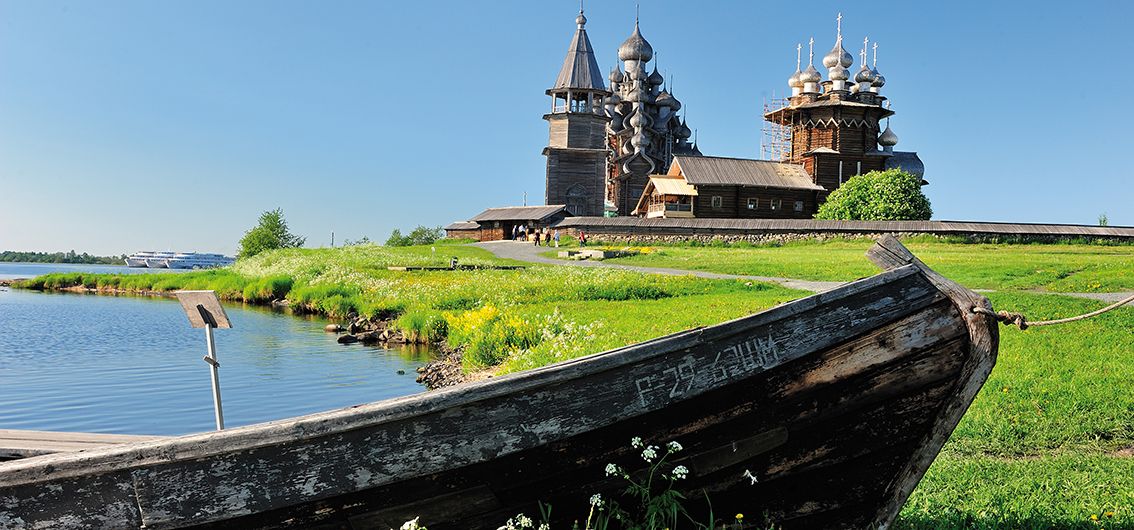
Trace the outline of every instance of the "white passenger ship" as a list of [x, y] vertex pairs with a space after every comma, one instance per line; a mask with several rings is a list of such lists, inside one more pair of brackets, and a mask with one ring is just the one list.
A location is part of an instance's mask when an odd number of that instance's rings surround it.
[[164, 268], [177, 269], [198, 269], [222, 267], [233, 264], [235, 259], [221, 254], [209, 253], [199, 253], [193, 252], [187, 253], [142, 251], [128, 256], [125, 260], [127, 266], [132, 267]]

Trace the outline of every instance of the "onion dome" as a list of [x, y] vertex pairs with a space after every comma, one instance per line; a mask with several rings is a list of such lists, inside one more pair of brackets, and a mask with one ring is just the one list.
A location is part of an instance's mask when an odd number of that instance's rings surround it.
[[829, 69], [833, 67], [837, 64], [845, 68], [850, 67], [853, 63], [853, 58], [842, 46], [842, 41], [840, 37], [836, 42], [835, 47], [823, 58], [822, 63], [825, 67]]
[[643, 150], [650, 143], [649, 138], [644, 132], [640, 132], [632, 136], [631, 140], [631, 144], [639, 151]]
[[664, 81], [664, 77], [658, 72], [656, 65], [647, 79], [649, 83], [655, 86], [661, 85]]
[[642, 107], [638, 107], [630, 120], [630, 125], [636, 128], [642, 128], [650, 125], [652, 120], [642, 109]]
[[673, 108], [673, 103], [677, 101], [666, 91], [664, 90], [660, 92], [655, 101], [656, 105], [662, 107]]
[[641, 34], [637, 22], [631, 36], [624, 41], [620, 46], [618, 52], [619, 59], [623, 61], [632, 60], [647, 62], [653, 58], [653, 51], [652, 47]]
[[612, 68], [612, 69], [609, 75], [609, 79], [611, 83], [622, 83], [625, 78], [621, 70], [617, 64]]
[[620, 97], [616, 93], [612, 93], [611, 95], [607, 97], [604, 103], [604, 106], [615, 106], [619, 105], [622, 101]]
[[680, 126], [674, 133], [675, 137], [682, 139], [687, 139], [692, 136], [692, 131], [687, 125], [684, 119], [682, 119]]
[[898, 137], [891, 129], [888, 123], [886, 129], [882, 132], [878, 138], [878, 144], [884, 147], [892, 147], [898, 143]]
[[801, 78], [803, 73], [798, 69], [789, 77], [788, 83], [789, 87], [794, 88], [802, 88], [804, 84]]
[[847, 69], [840, 64], [836, 64], [829, 69], [828, 76], [831, 81], [838, 80], [845, 81], [849, 79], [849, 73]]
[[873, 79], [872, 83], [872, 87], [876, 88], [880, 88], [884, 86], [886, 81], [885, 77], [880, 74], [876, 68], [872, 70]]
[[872, 83], [874, 80], [874, 74], [870, 68], [864, 64], [860, 70], [859, 70], [854, 79], [856, 83]]
[[586, 24], [587, 20], [582, 11], [580, 11], [580, 12], [576, 18], [576, 22], [579, 28], [582, 29], [585, 24]]
[[817, 69], [813, 65], [809, 65], [808, 69], [802, 72], [800, 79], [803, 83], [817, 83], [821, 81], [821, 75]]

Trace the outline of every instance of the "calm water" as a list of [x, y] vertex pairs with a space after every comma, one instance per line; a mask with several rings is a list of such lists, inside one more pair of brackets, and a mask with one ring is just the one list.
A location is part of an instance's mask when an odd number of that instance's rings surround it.
[[174, 273], [185, 272], [184, 270], [133, 268], [123, 266], [87, 264], [60, 264], [38, 263], [12, 263], [0, 262], [0, 279], [31, 278], [39, 275], [56, 272], [79, 272], [125, 274], [150, 273]]
[[[214, 429], [209, 367], [201, 360], [205, 350], [204, 330], [190, 328], [181, 307], [175, 300], [137, 297], [37, 293], [0, 287], [0, 428], [145, 434], [181, 434]], [[427, 360], [427, 353], [337, 344], [335, 335], [322, 332], [325, 321], [300, 318], [260, 308], [225, 306], [234, 328], [215, 331], [227, 428], [417, 393], [424, 389], [415, 382], [415, 369]], [[25, 277], [26, 264], [0, 264], [0, 277]]]

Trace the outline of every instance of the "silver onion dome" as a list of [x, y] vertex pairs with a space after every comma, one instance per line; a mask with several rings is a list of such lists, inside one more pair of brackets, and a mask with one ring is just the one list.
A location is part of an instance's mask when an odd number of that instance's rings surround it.
[[619, 59], [623, 61], [632, 60], [647, 62], [651, 60], [653, 56], [653, 51], [652, 47], [641, 34], [637, 22], [632, 35], [621, 44], [618, 50]]
[[692, 136], [692, 131], [687, 125], [684, 119], [682, 119], [680, 126], [675, 132], [674, 134], [677, 138], [682, 139], [687, 139]]
[[802, 73], [800, 77], [800, 81], [804, 83], [817, 83], [821, 81], [821, 75], [817, 69], [813, 65], [809, 65], [809, 67]]
[[892, 147], [898, 143], [898, 136], [893, 132], [888, 123], [886, 129], [882, 132], [878, 138], [878, 144], [887, 147]]
[[674, 108], [674, 104], [676, 101], [671, 94], [664, 90], [658, 94], [658, 95], [655, 101], [656, 105], [660, 107]]
[[576, 18], [576, 22], [579, 28], [582, 29], [585, 24], [586, 24], [587, 20], [582, 11], [580, 11], [580, 12]]
[[854, 79], [856, 83], [872, 83], [874, 80], [874, 74], [870, 68], [864, 64], [860, 70], [856, 74]]
[[656, 65], [647, 79], [649, 83], [656, 86], [660, 85], [664, 82], [664, 78], [658, 71]]
[[624, 80], [624, 76], [621, 70], [617, 64], [612, 68], [609, 77], [610, 83], [622, 83]]
[[789, 87], [794, 88], [802, 88], [804, 83], [801, 78], [803, 73], [798, 69], [789, 77], [788, 83]]
[[828, 72], [828, 76], [830, 80], [840, 80], [845, 81], [849, 79], [849, 74], [847, 69], [839, 64], [836, 64], [830, 68]]
[[833, 67], [837, 64], [845, 68], [850, 67], [853, 63], [853, 57], [843, 48], [841, 39], [838, 39], [833, 49], [823, 58], [822, 63], [825, 67], [829, 69]]
[[872, 86], [876, 88], [880, 88], [884, 86], [886, 81], [885, 77], [880, 74], [876, 68], [872, 70], [873, 77]]

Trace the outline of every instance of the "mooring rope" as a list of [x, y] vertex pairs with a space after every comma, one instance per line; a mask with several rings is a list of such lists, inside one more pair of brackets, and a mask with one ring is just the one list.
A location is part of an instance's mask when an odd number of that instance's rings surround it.
[[1073, 322], [1093, 317], [1107, 312], [1129, 303], [1134, 302], [1134, 295], [1133, 295], [1104, 308], [1088, 313], [1068, 318], [1046, 321], [1028, 322], [1026, 318], [1022, 313], [1005, 311], [995, 312], [986, 308], [977, 306], [972, 308], [972, 312], [991, 316], [1005, 325], [1016, 325], [1022, 330], [1033, 327], [1061, 324]]

